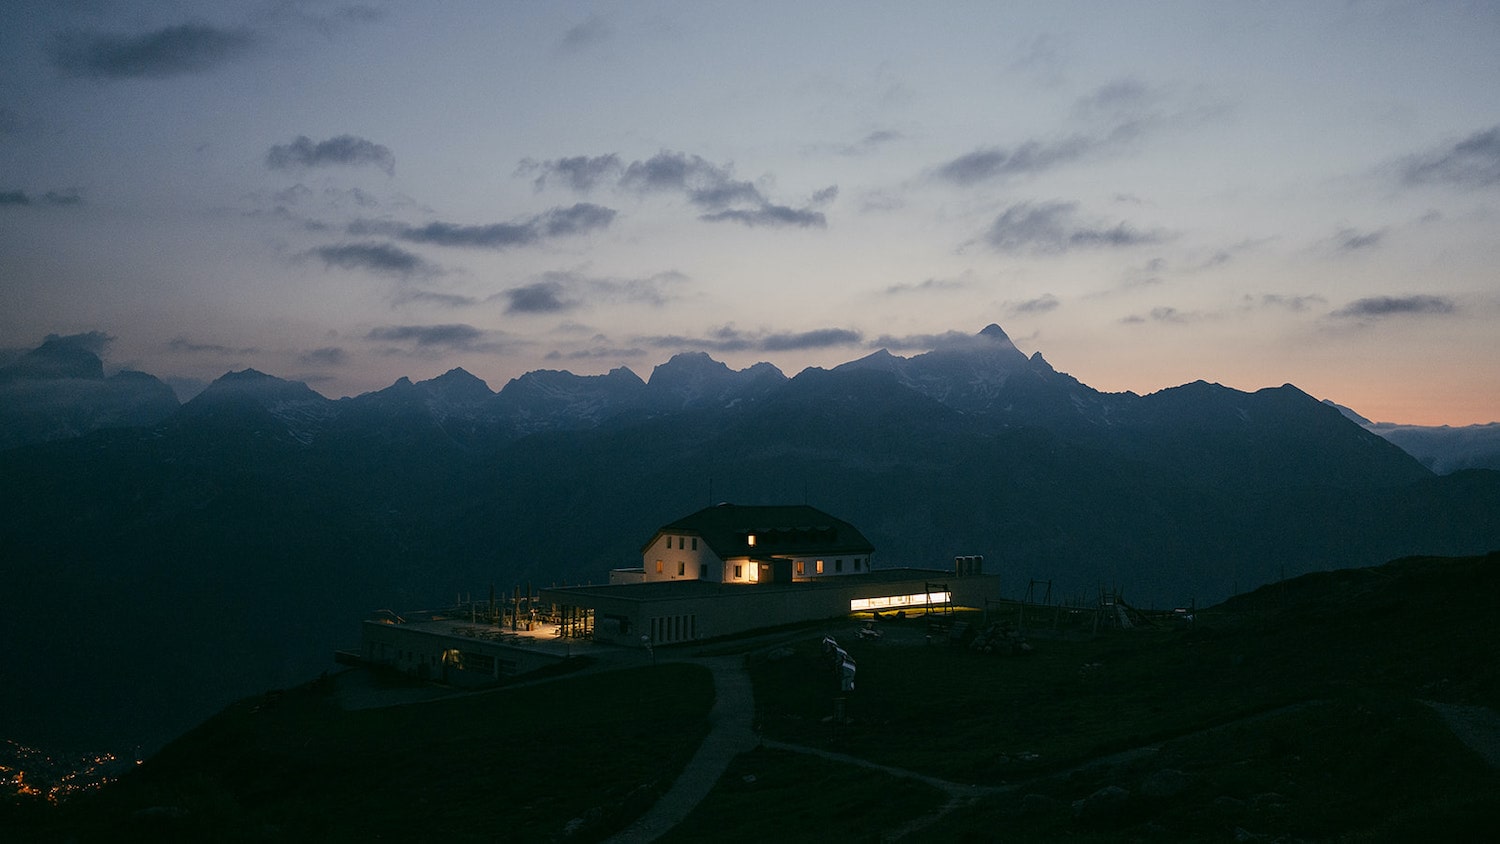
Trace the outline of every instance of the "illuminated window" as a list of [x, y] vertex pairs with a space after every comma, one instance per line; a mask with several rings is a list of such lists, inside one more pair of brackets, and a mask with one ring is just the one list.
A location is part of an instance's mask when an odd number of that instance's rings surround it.
[[820, 559], [816, 561], [815, 570], [817, 574], [822, 574], [824, 571], [824, 561]]
[[752, 547], [756, 546], [757, 542], [757, 536], [754, 534], [749, 534], [747, 537], [747, 545]]
[[663, 573], [663, 560], [658, 559], [655, 564], [655, 570], [657, 574]]
[[805, 575], [805, 561], [800, 560], [796, 562], [796, 575]]
[[951, 599], [951, 592], [945, 591], [891, 596], [851, 599], [851, 611], [878, 610], [892, 608], [929, 606], [949, 603]]

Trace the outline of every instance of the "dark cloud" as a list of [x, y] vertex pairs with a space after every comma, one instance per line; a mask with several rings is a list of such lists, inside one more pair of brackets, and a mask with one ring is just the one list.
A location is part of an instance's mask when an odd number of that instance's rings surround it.
[[55, 348], [83, 350], [96, 355], [102, 355], [105, 349], [115, 338], [107, 333], [98, 330], [68, 335], [61, 335], [54, 333], [49, 333], [44, 339], [43, 345]]
[[48, 206], [74, 206], [82, 204], [82, 197], [75, 191], [61, 192], [57, 191], [49, 191], [35, 198], [22, 190], [0, 191], [0, 207], [10, 206], [19, 207], [26, 207], [43, 205]]
[[835, 328], [824, 328], [804, 332], [771, 334], [761, 339], [759, 348], [765, 351], [786, 351], [823, 348], [854, 345], [862, 341], [862, 334], [855, 330]]
[[637, 192], [670, 191], [687, 193], [696, 190], [705, 190], [733, 180], [731, 168], [717, 166], [696, 155], [664, 150], [650, 159], [633, 161], [624, 170], [620, 180], [620, 187]]
[[548, 360], [598, 360], [617, 361], [623, 358], [635, 358], [644, 354], [645, 350], [638, 347], [619, 347], [604, 345], [596, 345], [564, 352], [554, 350], [543, 357]]
[[569, 28], [564, 34], [560, 43], [561, 48], [570, 51], [579, 50], [606, 40], [613, 34], [613, 30], [606, 20], [597, 15], [591, 15], [589, 18]]
[[341, 347], [324, 347], [306, 352], [299, 356], [299, 362], [305, 365], [324, 366], [335, 366], [342, 365], [347, 359], [347, 353]]
[[962, 186], [969, 186], [994, 179], [1036, 173], [1078, 159], [1096, 147], [1098, 143], [1082, 136], [1074, 136], [1050, 142], [1029, 141], [1010, 149], [994, 147], [980, 149], [957, 158], [938, 167], [935, 173], [939, 179]]
[[692, 203], [701, 207], [711, 209], [723, 209], [733, 205], [748, 204], [756, 206], [764, 206], [767, 202], [758, 189], [749, 182], [733, 180], [725, 180], [708, 186], [688, 190], [687, 195]]
[[1138, 80], [1127, 78], [1108, 83], [1074, 102], [1074, 113], [1081, 118], [1093, 120], [1107, 120], [1128, 122], [1138, 117], [1143, 109], [1156, 99], [1154, 93]]
[[969, 286], [966, 282], [955, 280], [930, 278], [918, 283], [900, 283], [886, 288], [884, 292], [889, 295], [894, 295], [910, 293], [921, 293], [947, 291], [962, 289]]
[[1152, 309], [1147, 315], [1132, 315], [1122, 318], [1120, 322], [1126, 324], [1142, 324], [1150, 322], [1168, 324], [1186, 324], [1210, 318], [1203, 313], [1182, 311], [1174, 307], [1166, 306], [1160, 306]]
[[573, 191], [585, 193], [603, 185], [616, 182], [624, 169], [618, 155], [612, 153], [599, 156], [577, 156], [539, 162], [529, 159], [522, 162], [517, 173], [537, 173], [533, 183], [537, 190], [545, 189], [554, 178]]
[[1500, 186], [1500, 125], [1474, 133], [1456, 144], [1405, 159], [1399, 166], [1400, 179], [1409, 186], [1435, 184], [1474, 188]]
[[208, 353], [217, 355], [240, 356], [258, 354], [261, 350], [257, 347], [232, 347], [220, 344], [193, 342], [181, 336], [168, 342], [167, 348], [174, 352], [195, 354]]
[[497, 297], [506, 301], [506, 313], [556, 313], [575, 309], [586, 305], [631, 303], [658, 306], [666, 304], [672, 297], [669, 288], [685, 281], [686, 277], [676, 272], [666, 272], [643, 278], [601, 278], [570, 271], [551, 271], [542, 274], [536, 282], [504, 291]]
[[577, 191], [586, 192], [608, 185], [634, 194], [678, 193], [703, 212], [698, 219], [708, 222], [734, 222], [753, 227], [826, 227], [826, 217], [813, 208], [836, 199], [838, 190], [836, 185], [817, 191], [806, 206], [799, 208], [771, 202], [755, 183], [734, 178], [732, 166], [717, 165], [697, 155], [664, 150], [649, 158], [624, 164], [617, 155], [581, 156], [539, 162], [528, 160], [521, 163], [518, 172], [536, 173], [534, 184], [539, 190], [556, 180]]
[[309, 137], [299, 135], [291, 143], [272, 146], [266, 155], [266, 165], [272, 169], [288, 169], [309, 167], [375, 165], [390, 175], [394, 174], [395, 159], [391, 150], [383, 145], [355, 136], [346, 134], [315, 143]]
[[941, 347], [952, 347], [972, 342], [975, 336], [957, 331], [950, 331], [941, 334], [889, 335], [882, 335], [869, 343], [868, 347], [874, 349], [885, 349], [893, 351], [926, 351]]
[[445, 324], [441, 325], [420, 326], [414, 325], [376, 327], [367, 334], [368, 339], [386, 342], [411, 343], [420, 348], [443, 348], [465, 350], [479, 346], [484, 337], [484, 331], [466, 324]]
[[547, 238], [587, 233], [592, 230], [606, 228], [616, 216], [616, 211], [602, 206], [586, 203], [579, 203], [567, 208], [553, 209], [535, 218], [534, 222], [540, 226], [541, 235]]
[[1358, 299], [1330, 314], [1335, 318], [1358, 319], [1377, 319], [1413, 315], [1447, 315], [1457, 311], [1457, 305], [1447, 297], [1420, 294], [1400, 297], [1371, 297]]
[[1137, 80], [1125, 79], [1105, 85], [1074, 103], [1074, 116], [1086, 126], [1083, 130], [1047, 139], [1032, 139], [1010, 146], [986, 146], [937, 166], [931, 175], [938, 180], [965, 187], [992, 181], [1034, 175], [1099, 154], [1105, 154], [1128, 145], [1149, 129], [1189, 115], [1160, 115], [1152, 106], [1159, 97]]
[[579, 203], [569, 207], [552, 209], [517, 222], [480, 225], [466, 225], [439, 221], [420, 226], [380, 221], [356, 221], [347, 228], [350, 235], [385, 234], [413, 242], [449, 246], [502, 249], [531, 245], [551, 238], [582, 234], [609, 226], [617, 212], [602, 206], [586, 203]]
[[1249, 295], [1245, 297], [1248, 303], [1258, 303], [1261, 307], [1282, 309], [1294, 312], [1305, 312], [1315, 305], [1326, 304], [1326, 299], [1317, 295], [1289, 296], [1277, 294], [1264, 294], [1257, 300]]
[[995, 249], [1005, 252], [1029, 251], [1043, 253], [1059, 253], [1081, 248], [1104, 248], [1127, 247], [1158, 243], [1166, 238], [1161, 232], [1144, 232], [1133, 228], [1122, 222], [1110, 227], [1091, 226], [1077, 221], [1077, 202], [1056, 202], [1036, 203], [1024, 202], [1012, 206], [995, 219], [983, 239]]
[[1024, 314], [1038, 314], [1052, 311], [1060, 306], [1060, 302], [1054, 295], [1046, 294], [1040, 297], [1010, 304], [1008, 308], [1010, 313], [1019, 315]]
[[100, 79], [133, 78], [162, 78], [208, 72], [248, 52], [256, 43], [256, 38], [247, 31], [220, 28], [204, 24], [190, 23], [164, 28], [140, 35], [126, 36], [78, 31], [60, 34], [54, 40], [50, 53], [53, 65], [66, 75]]
[[642, 338], [641, 342], [656, 348], [689, 349], [724, 352], [761, 351], [775, 352], [822, 348], [859, 344], [863, 338], [861, 333], [852, 329], [832, 328], [817, 329], [803, 332], [746, 332], [727, 325], [710, 329], [704, 337], [689, 337], [678, 335], [670, 335]]
[[1383, 239], [1386, 233], [1384, 229], [1368, 232], [1362, 232], [1354, 229], [1343, 228], [1333, 237], [1333, 242], [1337, 251], [1348, 252], [1363, 250], [1379, 245]]
[[385, 274], [407, 277], [416, 274], [433, 272], [433, 268], [419, 256], [391, 244], [381, 243], [353, 243], [318, 247], [306, 253], [322, 259], [326, 266], [347, 269], [363, 269]]
[[778, 205], [764, 204], [757, 208], [749, 209], [732, 209], [701, 215], [698, 219], [711, 222], [729, 221], [741, 223], [750, 227], [771, 226], [785, 226], [826, 228], [826, 219], [823, 213], [806, 209], [797, 209]]
[[575, 308], [581, 303], [566, 296], [562, 285], [554, 282], [540, 282], [504, 291], [503, 295], [508, 301], [505, 313], [558, 313]]

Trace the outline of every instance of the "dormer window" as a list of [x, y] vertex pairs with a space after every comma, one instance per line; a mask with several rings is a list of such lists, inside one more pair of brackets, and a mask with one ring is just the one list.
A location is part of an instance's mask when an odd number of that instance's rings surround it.
[[747, 534], [747, 545], [751, 547], [756, 546], [757, 542], [757, 534]]

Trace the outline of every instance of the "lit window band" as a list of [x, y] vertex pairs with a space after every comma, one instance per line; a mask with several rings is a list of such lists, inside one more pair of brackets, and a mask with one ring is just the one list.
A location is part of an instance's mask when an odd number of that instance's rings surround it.
[[930, 606], [951, 602], [951, 592], [944, 591], [868, 598], [856, 598], [851, 600], [851, 612], [894, 608]]

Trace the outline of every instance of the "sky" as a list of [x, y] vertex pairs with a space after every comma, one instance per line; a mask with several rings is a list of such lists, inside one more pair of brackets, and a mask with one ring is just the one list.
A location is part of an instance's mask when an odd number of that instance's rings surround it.
[[1493, 2], [754, 2], [529, 3], [147, 2], [9, 0], [0, 7], [0, 347], [12, 355], [57, 334], [93, 344], [108, 368], [150, 371], [187, 396], [221, 374], [252, 367], [339, 398], [465, 368], [497, 389], [528, 370], [563, 369], [588, 376], [626, 365], [643, 378], [677, 352], [703, 351], [737, 370], [765, 360], [788, 373], [837, 365], [882, 348], [906, 357], [997, 322], [1019, 347], [1099, 390], [1147, 393], [1200, 379], [1250, 391], [1289, 383], [1381, 422], [1462, 425], [1500, 420], [1500, 4]]

